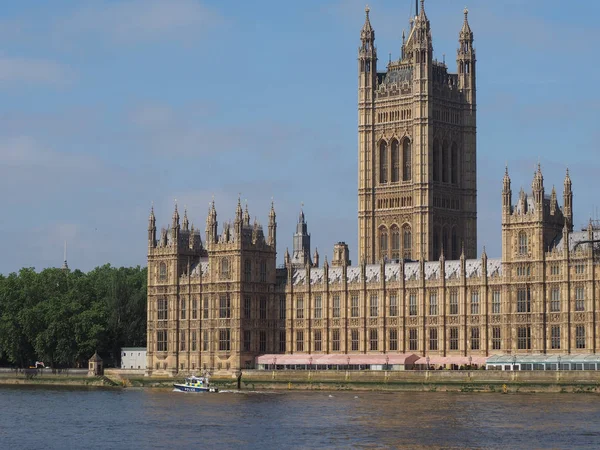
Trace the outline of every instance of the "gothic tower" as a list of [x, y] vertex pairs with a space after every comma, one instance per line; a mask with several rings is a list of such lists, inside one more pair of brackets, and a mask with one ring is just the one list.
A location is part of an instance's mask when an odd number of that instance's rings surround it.
[[403, 33], [401, 59], [389, 62], [386, 72], [378, 73], [374, 31], [371, 25], [367, 7], [358, 55], [359, 82], [358, 86], [359, 183], [358, 201], [359, 233], [359, 257], [371, 264], [383, 259], [437, 260], [442, 253], [449, 259], [458, 259], [463, 244], [466, 258], [475, 258], [477, 242], [476, 225], [476, 139], [475, 52], [466, 9], [457, 54], [458, 75], [449, 73], [445, 63], [434, 60], [430, 25], [422, 0], [418, 15], [411, 19], [408, 37]]

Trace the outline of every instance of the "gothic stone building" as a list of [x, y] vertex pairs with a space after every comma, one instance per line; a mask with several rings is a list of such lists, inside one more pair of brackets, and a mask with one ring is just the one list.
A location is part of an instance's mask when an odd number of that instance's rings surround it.
[[148, 374], [172, 374], [200, 370], [233, 370], [253, 366], [257, 356], [267, 354], [344, 354], [391, 355], [411, 353], [434, 356], [482, 356], [511, 353], [595, 353], [600, 347], [600, 248], [600, 228], [591, 222], [584, 231], [573, 231], [573, 192], [568, 171], [564, 181], [562, 209], [554, 189], [546, 196], [541, 167], [534, 172], [531, 195], [521, 190], [514, 204], [508, 170], [504, 176], [502, 190], [502, 258], [476, 257], [476, 157], [475, 49], [466, 11], [458, 42], [457, 74], [448, 73], [446, 65], [432, 59], [431, 28], [422, 1], [420, 11], [411, 21], [408, 37], [403, 36], [401, 58], [390, 62], [385, 73], [377, 72], [377, 56], [368, 8], [359, 50], [359, 193], [359, 264], [352, 267], [345, 243], [335, 244], [331, 264], [326, 259], [320, 268], [318, 252], [311, 257], [310, 240], [304, 213], [300, 212], [291, 255], [285, 250], [285, 268], [276, 268], [276, 216], [272, 205], [266, 237], [260, 224], [251, 222], [247, 207], [244, 213], [239, 201], [233, 224], [225, 223], [219, 235], [214, 201], [209, 210], [204, 241], [185, 216], [181, 224], [176, 206], [170, 227], [157, 238], [154, 211], [150, 215], [148, 234]]

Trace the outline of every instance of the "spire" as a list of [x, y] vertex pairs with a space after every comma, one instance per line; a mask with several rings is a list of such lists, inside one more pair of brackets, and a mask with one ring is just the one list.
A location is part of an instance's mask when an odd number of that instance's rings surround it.
[[423, 19], [427, 19], [427, 17], [425, 11], [424, 4], [424, 0], [421, 0], [420, 3], [420, 7], [419, 18]]
[[239, 220], [241, 224], [242, 218], [242, 211], [240, 193], [238, 196], [238, 199], [236, 211], [236, 222]]
[[153, 205], [152, 203], [149, 219], [148, 228], [148, 243], [149, 247], [156, 247], [156, 222]]
[[361, 33], [361, 40], [364, 40], [370, 38], [372, 41], [374, 38], [374, 31], [370, 22], [369, 13], [370, 13], [370, 9], [368, 5], [365, 8], [365, 22], [362, 28]]
[[460, 38], [466, 40], [472, 40], [473, 38], [473, 34], [471, 30], [470, 26], [468, 22], [468, 15], [469, 11], [466, 7], [463, 12], [464, 14], [464, 20], [463, 25], [460, 32]]
[[564, 184], [565, 190], [571, 190], [572, 184], [571, 179], [569, 174], [569, 170], [567, 167], [566, 171], [566, 175], [565, 177]]
[[313, 267], [319, 267], [319, 255], [318, 250], [316, 247], [315, 250], [313, 257]]
[[188, 231], [189, 229], [189, 221], [187, 215], [187, 207], [184, 207], [184, 215], [182, 225], [184, 231]]
[[268, 242], [270, 246], [276, 247], [276, 214], [274, 208], [274, 202], [272, 198], [271, 204], [271, 208], [269, 214], [268, 237]]
[[543, 190], [543, 175], [542, 175], [540, 163], [538, 162], [537, 166], [537, 170], [534, 173], [533, 181], [532, 184], [532, 188], [534, 192], [534, 193]]
[[66, 271], [70, 270], [69, 269], [67, 261], [67, 242], [65, 239], [64, 246], [64, 259], [63, 264], [61, 268], [61, 270]]
[[568, 230], [572, 232], [573, 222], [573, 215], [572, 217], [573, 209], [573, 201], [572, 184], [568, 168], [567, 168], [564, 182], [563, 201], [563, 214], [565, 218], [566, 224], [568, 221]]
[[180, 217], [178, 212], [178, 208], [177, 201], [175, 201], [175, 207], [174, 212], [172, 218], [172, 227], [174, 228], [178, 228], [179, 226], [179, 221]]
[[250, 217], [248, 209], [248, 204], [246, 200], [245, 207], [245, 208], [243, 216], [243, 222], [244, 226], [249, 226], [250, 224]]
[[510, 191], [511, 185], [511, 181], [508, 170], [508, 166], [506, 164], [505, 169], [505, 173], [503, 179], [503, 189], [506, 193], [506, 191]]

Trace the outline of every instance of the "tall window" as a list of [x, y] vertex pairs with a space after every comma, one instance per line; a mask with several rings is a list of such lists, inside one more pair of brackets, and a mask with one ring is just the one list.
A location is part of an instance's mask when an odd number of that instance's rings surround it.
[[283, 353], [284, 352], [286, 351], [286, 331], [284, 330], [280, 330], [279, 333], [279, 352]]
[[471, 314], [479, 314], [479, 292], [477, 291], [472, 291], [471, 294]]
[[400, 171], [399, 148], [399, 144], [397, 140], [393, 140], [391, 144], [391, 167], [392, 171], [391, 178], [391, 182], [398, 182], [400, 179]]
[[517, 312], [522, 313], [528, 313], [531, 311], [531, 307], [530, 288], [528, 287], [526, 288], [519, 288], [517, 291]]
[[265, 296], [261, 296], [259, 302], [259, 318], [262, 319], [267, 319], [267, 300]]
[[296, 332], [296, 351], [300, 352], [304, 351], [304, 331], [300, 330]]
[[411, 144], [409, 139], [404, 139], [403, 144], [403, 181], [411, 181], [411, 171], [412, 167], [411, 156]]
[[553, 312], [560, 312], [561, 310], [560, 289], [561, 288], [554, 288], [551, 290], [551, 294], [550, 311]]
[[584, 349], [586, 348], [585, 335], [585, 326], [583, 325], [577, 325], [576, 328], [576, 348], [579, 349]]
[[429, 331], [429, 349], [433, 351], [434, 351], [438, 350], [438, 329], [436, 328], [430, 328]]
[[495, 350], [500, 350], [501, 348], [501, 328], [499, 327], [492, 327], [492, 349]]
[[332, 351], [340, 351], [340, 333], [339, 329], [334, 329], [332, 332]]
[[418, 350], [418, 329], [414, 328], [410, 328], [409, 331], [409, 350], [414, 351]]
[[298, 296], [296, 300], [296, 318], [299, 319], [303, 319], [304, 317], [304, 305], [303, 298], [302, 296]]
[[167, 299], [163, 298], [162, 299], [158, 299], [157, 304], [157, 320], [162, 321], [166, 321], [168, 317], [167, 304]]
[[524, 327], [517, 327], [517, 348], [521, 350], [531, 350], [531, 328], [528, 326]]
[[434, 316], [438, 314], [437, 292], [430, 292], [429, 299], [429, 314], [430, 316]]
[[450, 350], [458, 350], [459, 348], [459, 332], [458, 328], [454, 327], [450, 328]]
[[198, 301], [197, 298], [193, 298], [192, 301], [192, 319], [197, 319], [198, 317], [197, 313], [198, 313], [197, 309], [198, 305]]
[[192, 331], [191, 334], [191, 351], [196, 351], [197, 349], [197, 333], [196, 331]]
[[285, 295], [281, 295], [279, 298], [279, 319], [281, 320], [285, 320], [286, 318], [286, 299]]
[[432, 155], [432, 174], [433, 180], [434, 182], [439, 181], [439, 156], [440, 150], [439, 146], [440, 146], [438, 139], [434, 140]]
[[392, 252], [391, 257], [394, 261], [400, 259], [400, 232], [397, 226], [393, 225], [391, 229], [391, 246]]
[[380, 257], [383, 259], [387, 259], [388, 247], [388, 236], [387, 231], [384, 227], [380, 229]]
[[412, 257], [412, 238], [410, 226], [406, 225], [404, 226], [403, 227], [403, 258], [407, 259], [411, 259]]
[[579, 286], [575, 288], [575, 311], [584, 311], [585, 309], [585, 292], [584, 287]]
[[358, 351], [359, 349], [359, 330], [354, 329], [352, 330], [351, 331], [351, 350], [354, 351]]
[[377, 351], [378, 349], [378, 330], [376, 329], [370, 329], [369, 332], [369, 337], [370, 347], [369, 347], [371, 351]]
[[359, 317], [359, 296], [355, 294], [354, 293], [351, 297], [351, 317], [356, 318], [354, 317]]
[[203, 319], [208, 319], [209, 317], [209, 299], [205, 297], [203, 300]]
[[220, 270], [221, 279], [229, 279], [231, 274], [230, 271], [230, 262], [228, 258], [225, 258], [221, 259], [221, 272]]
[[409, 314], [410, 316], [414, 316], [418, 315], [417, 297], [416, 294], [412, 293], [409, 296]]
[[248, 352], [252, 351], [251, 350], [251, 331], [249, 330], [244, 330], [243, 335], [243, 351]]
[[244, 278], [246, 282], [251, 282], [252, 280], [252, 263], [250, 259], [246, 259], [244, 265]]
[[383, 141], [380, 143], [379, 152], [380, 174], [379, 179], [382, 184], [387, 182], [387, 174], [388, 170], [387, 161], [387, 143]]
[[224, 329], [220, 329], [219, 332], [219, 350], [222, 351], [230, 351], [230, 330], [231, 329], [228, 328]]
[[267, 344], [267, 342], [266, 331], [260, 331], [259, 334], [259, 352], [266, 352]]
[[209, 351], [210, 345], [210, 334], [208, 330], [204, 330], [203, 333], [203, 351]]
[[377, 317], [378, 315], [378, 298], [377, 294], [371, 294], [370, 297], [370, 317]]
[[314, 312], [314, 318], [317, 319], [321, 319], [322, 317], [322, 299], [321, 295], [316, 295], [315, 297]]
[[231, 316], [231, 302], [229, 294], [221, 294], [219, 300], [219, 318], [230, 318]]
[[519, 254], [522, 255], [526, 255], [528, 252], [528, 240], [526, 232], [522, 231], [521, 231], [518, 236], [519, 240]]
[[449, 308], [450, 309], [449, 314], [452, 315], [457, 315], [458, 313], [458, 293], [456, 290], [452, 290], [450, 293]]
[[480, 346], [480, 331], [479, 327], [472, 327], [471, 330], [471, 350], [479, 350]]
[[560, 349], [561, 347], [561, 342], [560, 344], [561, 336], [561, 327], [558, 325], [556, 325], [551, 327], [551, 348], [554, 349]]
[[492, 312], [493, 314], [497, 314], [501, 313], [501, 291], [499, 290], [494, 290], [492, 293]]
[[448, 176], [449, 160], [448, 162], [449, 156], [449, 152], [448, 143], [444, 141], [442, 151], [442, 172], [441, 176], [442, 180], [444, 183], [448, 182]]
[[244, 314], [244, 318], [246, 319], [250, 319], [252, 318], [251, 309], [251, 297], [247, 296], [244, 299], [244, 310], [243, 308]]
[[398, 331], [395, 329], [390, 329], [389, 332], [389, 347], [390, 351], [397, 351], [398, 349]]
[[159, 280], [162, 281], [166, 281], [167, 279], [167, 267], [166, 263], [162, 262], [159, 265]]
[[333, 308], [332, 312], [333, 318], [339, 318], [340, 316], [340, 296], [336, 293], [333, 297]]
[[267, 280], [267, 266], [265, 261], [264, 260], [260, 262], [260, 281], [262, 282], [266, 282]]
[[186, 333], [183, 329], [180, 333], [180, 351], [185, 351], [186, 349]]
[[398, 303], [396, 294], [392, 294], [390, 295], [389, 304], [389, 313], [390, 317], [393, 317], [398, 316]]
[[185, 320], [186, 318], [186, 302], [185, 298], [182, 298], [180, 302], [180, 316], [181, 320]]
[[322, 331], [320, 330], [315, 330], [314, 333], [314, 351], [322, 351]]
[[457, 184], [458, 182], [458, 151], [457, 144], [453, 142], [452, 146], [451, 155], [451, 183], [453, 184]]
[[167, 331], [165, 330], [158, 330], [157, 333], [156, 337], [157, 347], [157, 352], [166, 352], [167, 350]]

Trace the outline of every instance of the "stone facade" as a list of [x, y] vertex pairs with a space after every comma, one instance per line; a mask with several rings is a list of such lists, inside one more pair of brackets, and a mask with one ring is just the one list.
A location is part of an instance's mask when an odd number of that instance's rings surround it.
[[377, 58], [368, 10], [359, 48], [359, 265], [351, 266], [349, 247], [341, 241], [334, 246], [331, 265], [326, 258], [321, 268], [317, 251], [310, 257], [310, 237], [304, 213], [300, 212], [291, 255], [285, 250], [285, 268], [276, 268], [276, 215], [272, 205], [266, 237], [259, 223], [251, 224], [247, 206], [243, 213], [239, 200], [233, 224], [225, 223], [219, 235], [214, 200], [208, 213], [204, 243], [185, 213], [181, 224], [176, 206], [171, 225], [157, 238], [154, 210], [150, 215], [148, 231], [148, 374], [170, 374], [200, 370], [235, 370], [253, 366], [257, 355], [276, 353], [410, 353], [447, 356], [482, 356], [507, 353], [595, 353], [600, 347], [600, 226], [591, 222], [585, 230], [573, 231], [571, 176], [565, 176], [561, 209], [555, 190], [547, 197], [541, 167], [534, 172], [531, 195], [521, 191], [514, 204], [508, 168], [502, 183], [502, 254], [500, 259], [489, 259], [485, 252], [476, 260], [475, 53], [466, 11], [459, 37], [458, 74], [449, 74], [445, 64], [433, 60], [430, 27], [422, 2], [420, 12], [412, 21], [408, 38], [403, 39], [401, 60], [389, 63], [387, 73], [376, 73]]

